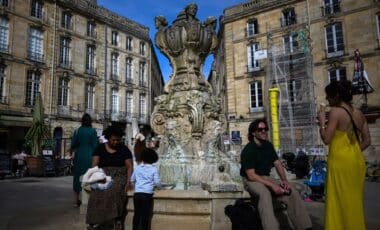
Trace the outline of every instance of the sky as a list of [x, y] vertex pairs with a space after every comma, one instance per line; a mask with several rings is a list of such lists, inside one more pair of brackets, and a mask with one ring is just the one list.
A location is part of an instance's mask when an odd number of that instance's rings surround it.
[[[148, 27], [150, 32], [150, 37], [154, 44], [154, 36], [156, 32], [154, 21], [154, 17], [158, 15], [162, 15], [166, 17], [170, 25], [180, 11], [186, 6], [191, 3], [196, 3], [198, 6], [197, 18], [202, 22], [209, 16], [213, 16], [217, 18], [223, 14], [223, 10], [231, 6], [246, 2], [246, 0], [97, 0], [98, 4], [116, 13], [143, 25]], [[172, 71], [167, 58], [161, 54], [159, 50], [155, 48], [165, 83], [167, 82]], [[204, 74], [207, 79], [213, 58], [212, 55], [209, 55], [204, 66]]]

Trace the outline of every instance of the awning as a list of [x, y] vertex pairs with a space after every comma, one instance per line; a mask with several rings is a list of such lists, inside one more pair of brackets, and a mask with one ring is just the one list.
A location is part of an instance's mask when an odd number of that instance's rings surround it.
[[0, 126], [5, 126], [9, 127], [13, 126], [20, 127], [30, 127], [32, 123], [32, 117], [25, 117], [6, 115], [0, 115]]

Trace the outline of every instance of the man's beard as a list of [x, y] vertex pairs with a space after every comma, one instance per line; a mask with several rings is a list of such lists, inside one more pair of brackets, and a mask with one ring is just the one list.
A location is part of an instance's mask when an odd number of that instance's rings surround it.
[[254, 137], [258, 140], [258, 141], [260, 144], [265, 142], [266, 140], [267, 142], [267, 139], [263, 139], [257, 136]]

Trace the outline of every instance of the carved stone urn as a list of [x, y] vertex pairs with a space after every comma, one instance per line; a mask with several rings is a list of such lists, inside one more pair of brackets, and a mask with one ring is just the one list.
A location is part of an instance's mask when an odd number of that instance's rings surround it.
[[195, 17], [197, 12], [197, 5], [191, 4], [182, 10], [170, 26], [162, 15], [155, 18], [157, 32], [155, 36], [155, 43], [160, 50], [169, 60], [173, 70], [169, 81], [165, 86], [165, 94], [156, 98], [156, 105], [151, 117], [151, 125], [153, 129], [161, 138], [159, 168], [162, 182], [172, 186], [176, 189], [189, 189], [193, 187], [204, 187], [211, 188], [213, 183], [218, 182], [218, 188], [221, 188], [220, 183], [225, 184], [224, 189], [230, 189], [235, 186], [231, 180], [230, 171], [237, 169], [231, 162], [230, 158], [219, 150], [220, 138], [225, 129], [225, 116], [221, 112], [221, 103], [213, 94], [211, 85], [206, 81], [202, 70], [205, 59], [217, 46], [218, 41], [215, 29], [217, 21], [215, 17], [208, 17], [205, 22], [201, 22]]

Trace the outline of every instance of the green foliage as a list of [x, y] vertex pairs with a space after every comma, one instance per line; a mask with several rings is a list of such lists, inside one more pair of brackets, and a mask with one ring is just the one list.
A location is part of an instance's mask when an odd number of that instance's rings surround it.
[[25, 137], [25, 141], [29, 144], [31, 148], [31, 152], [32, 156], [38, 156], [41, 154], [42, 150], [42, 145], [43, 139], [49, 139], [50, 137], [50, 131], [48, 126], [43, 123], [43, 121], [36, 121], [38, 122], [33, 122]]

